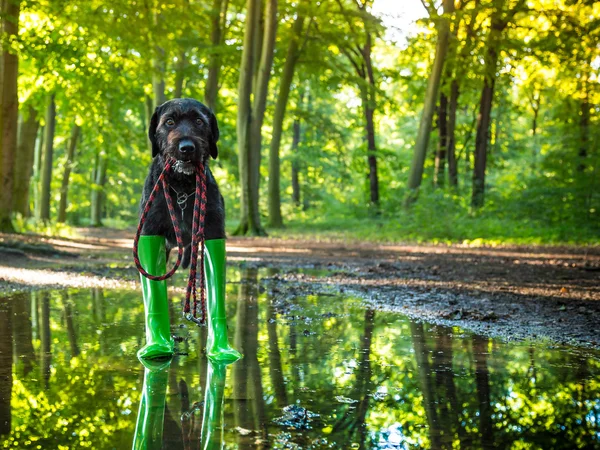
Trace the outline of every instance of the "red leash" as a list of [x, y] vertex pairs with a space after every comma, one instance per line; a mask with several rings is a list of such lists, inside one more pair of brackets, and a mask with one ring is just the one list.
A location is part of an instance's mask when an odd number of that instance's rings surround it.
[[[165, 163], [164, 167], [144, 207], [134, 239], [133, 253], [134, 261], [139, 272], [148, 279], [156, 281], [161, 281], [171, 277], [180, 266], [183, 255], [183, 245], [182, 234], [176, 216], [172, 198], [170, 194], [166, 179], [166, 175], [171, 171], [172, 165], [175, 161], [170, 158]], [[153, 275], [144, 270], [139, 260], [138, 247], [140, 235], [151, 206], [155, 199], [161, 186], [162, 187], [171, 220], [175, 233], [178, 250], [177, 260], [173, 268], [164, 275]], [[206, 321], [205, 269], [204, 264], [205, 242], [204, 234], [205, 228], [206, 202], [206, 171], [203, 163], [199, 163], [196, 167], [196, 183], [192, 227], [191, 262], [184, 308], [184, 317], [198, 324], [204, 325]], [[197, 319], [197, 280], [198, 250], [200, 250], [200, 287], [201, 319]], [[193, 295], [193, 312], [190, 312], [190, 300]]]

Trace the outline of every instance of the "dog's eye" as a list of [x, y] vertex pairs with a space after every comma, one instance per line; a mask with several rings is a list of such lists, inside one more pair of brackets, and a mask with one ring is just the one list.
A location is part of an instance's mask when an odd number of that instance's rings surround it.
[[165, 124], [170, 127], [174, 125], [175, 123], [175, 121], [171, 118], [170, 118], [166, 120]]
[[202, 125], [203, 123], [203, 122], [201, 118], [197, 118], [195, 122], [197, 123], [195, 124]]

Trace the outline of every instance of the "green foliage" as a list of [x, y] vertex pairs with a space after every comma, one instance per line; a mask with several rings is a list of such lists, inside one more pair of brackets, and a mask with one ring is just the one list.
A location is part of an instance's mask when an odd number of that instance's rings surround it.
[[[449, 96], [452, 76], [461, 76], [455, 139], [460, 188], [433, 192], [434, 151], [438, 142], [438, 130], [432, 132], [419, 201], [412, 211], [403, 210], [400, 199], [406, 195], [406, 184], [435, 47], [437, 12], [425, 13], [406, 42], [391, 40], [383, 22], [348, 0], [303, 6], [307, 24], [286, 115], [281, 150], [281, 188], [284, 219], [290, 223], [285, 234], [298, 229], [351, 235], [393, 241], [461, 242], [481, 239], [486, 242], [597, 242], [600, 201], [598, 106], [600, 98], [597, 70], [600, 56], [597, 43], [598, 6], [589, 2], [537, 0], [527, 3], [527, 11], [521, 10], [522, 2], [508, 0], [505, 7], [516, 11], [500, 45], [500, 65], [495, 88], [486, 181], [486, 207], [474, 214], [469, 208], [478, 103], [484, 76], [481, 62], [495, 1], [464, 1], [451, 18], [453, 38], [441, 89]], [[51, 201], [55, 218], [70, 129], [75, 121], [83, 128], [69, 187], [68, 223], [77, 227], [90, 224], [91, 191], [102, 192], [104, 218], [122, 227], [136, 223], [141, 186], [151, 159], [146, 138], [148, 99], [152, 100], [155, 77], [164, 79], [167, 99], [173, 95], [176, 78], [183, 77], [183, 95], [203, 99], [210, 55], [219, 54], [222, 64], [217, 114], [221, 131], [219, 160], [210, 162], [226, 199], [229, 229], [234, 229], [238, 218], [240, 192], [236, 146], [237, 83], [245, 13], [243, 0], [228, 1], [221, 44], [213, 46], [209, 38], [212, 3], [180, 0], [169, 2], [120, 2], [112, 6], [100, 0], [72, 0], [63, 4], [46, 1], [24, 2], [21, 16], [19, 97], [22, 105], [32, 104], [42, 116], [49, 94], [55, 92], [58, 111]], [[372, 51], [376, 85], [375, 123], [381, 208], [369, 212], [368, 156], [360, 94], [362, 82], [344, 52], [353, 52], [364, 43], [364, 26], [371, 27], [375, 37]], [[261, 163], [261, 211], [267, 212], [267, 154], [272, 131], [273, 111], [297, 5], [282, 0], [279, 5], [280, 21], [263, 131], [263, 157]], [[298, 163], [302, 211], [292, 204], [291, 163]], [[301, 136], [297, 151], [291, 152], [293, 120], [300, 120]], [[105, 184], [96, 183], [99, 160], [108, 160]], [[31, 188], [32, 208], [37, 191], [35, 176]], [[33, 230], [18, 219], [20, 230]], [[160, 59], [162, 69], [151, 62]]]

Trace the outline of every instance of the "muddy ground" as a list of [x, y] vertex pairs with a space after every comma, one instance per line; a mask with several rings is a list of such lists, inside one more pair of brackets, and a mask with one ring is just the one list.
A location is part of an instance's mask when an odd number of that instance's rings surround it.
[[[325, 242], [256, 238], [231, 238], [228, 242], [229, 263], [278, 269], [264, 281], [266, 289], [283, 296], [310, 293], [346, 293], [360, 296], [369, 305], [378, 309], [398, 311], [409, 316], [447, 325], [455, 325], [484, 334], [509, 339], [545, 338], [551, 343], [567, 343], [600, 348], [600, 247], [523, 247], [473, 248], [458, 246], [408, 245], [387, 245], [341, 242]], [[135, 288], [138, 276], [131, 258], [131, 231], [100, 229], [79, 229], [80, 239], [49, 238], [40, 236], [0, 235], [0, 294], [5, 295], [22, 290], [74, 287]], [[297, 268], [314, 269], [297, 272]]]

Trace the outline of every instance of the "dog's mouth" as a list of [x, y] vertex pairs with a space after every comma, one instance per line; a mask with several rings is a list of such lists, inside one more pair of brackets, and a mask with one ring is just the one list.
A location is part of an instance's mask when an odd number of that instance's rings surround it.
[[173, 170], [177, 173], [181, 173], [186, 175], [190, 175], [194, 173], [196, 164], [193, 161], [189, 160], [183, 160], [177, 159], [173, 165]]

